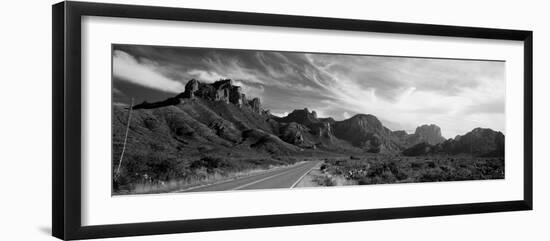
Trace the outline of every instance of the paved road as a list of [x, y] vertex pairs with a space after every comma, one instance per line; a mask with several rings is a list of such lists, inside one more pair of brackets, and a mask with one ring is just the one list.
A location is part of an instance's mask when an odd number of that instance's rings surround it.
[[290, 167], [278, 169], [264, 173], [254, 175], [232, 180], [214, 184], [203, 186], [182, 191], [183, 192], [192, 192], [213, 191], [236, 190], [264, 189], [281, 188], [292, 188], [314, 167], [320, 162], [318, 161], [310, 161], [302, 163]]

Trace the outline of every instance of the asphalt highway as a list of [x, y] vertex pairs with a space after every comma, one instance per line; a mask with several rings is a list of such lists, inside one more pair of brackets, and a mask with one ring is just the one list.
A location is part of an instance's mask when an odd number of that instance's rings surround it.
[[301, 163], [289, 167], [276, 169], [276, 170], [266, 172], [250, 176], [225, 181], [218, 183], [187, 189], [180, 192], [195, 192], [214, 191], [237, 190], [265, 189], [280, 188], [292, 188], [297, 185], [300, 180], [312, 169], [320, 162], [318, 161], [309, 161]]

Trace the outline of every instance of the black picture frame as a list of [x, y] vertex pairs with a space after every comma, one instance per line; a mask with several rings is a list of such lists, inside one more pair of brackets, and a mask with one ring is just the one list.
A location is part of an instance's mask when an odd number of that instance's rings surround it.
[[[52, 168], [53, 181], [52, 210], [52, 232], [55, 237], [65, 240], [159, 234], [299, 225], [389, 219], [526, 210], [532, 210], [533, 199], [532, 178], [532, 111], [533, 35], [532, 31], [451, 26], [345, 19], [207, 10], [82, 2], [61, 2], [52, 6], [53, 39], [52, 44], [52, 82], [53, 100], [52, 141], [53, 145]], [[136, 223], [92, 226], [82, 226], [81, 221], [81, 90], [81, 20], [82, 16], [95, 16], [183, 21], [306, 28], [316, 29], [362, 31], [370, 32], [441, 36], [524, 41], [524, 174], [523, 199], [497, 202], [492, 202], [376, 209], [256, 216], [156, 222], [141, 222], [135, 219]]]

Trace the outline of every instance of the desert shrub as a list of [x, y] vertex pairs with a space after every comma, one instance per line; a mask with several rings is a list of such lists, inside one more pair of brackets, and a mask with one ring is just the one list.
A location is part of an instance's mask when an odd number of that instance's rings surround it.
[[196, 172], [199, 170], [203, 170], [209, 173], [217, 173], [222, 175], [254, 169], [267, 169], [273, 166], [288, 164], [286, 162], [277, 159], [269, 158], [236, 158], [213, 156], [208, 156], [192, 161], [189, 166], [189, 169]]
[[395, 175], [396, 179], [400, 181], [404, 180], [408, 178], [408, 175], [404, 172], [400, 172]]
[[491, 159], [487, 160], [485, 160], [476, 162], [474, 166], [478, 173], [477, 174], [481, 176], [481, 179], [494, 179], [503, 178], [504, 170], [503, 160]]
[[420, 182], [432, 182], [447, 181], [449, 180], [449, 176], [444, 172], [440, 169], [430, 168], [432, 169], [423, 170], [418, 180]]
[[168, 153], [160, 152], [147, 152], [138, 150], [130, 152], [125, 155], [121, 166], [120, 173], [115, 173], [118, 166], [118, 160], [113, 163], [113, 189], [115, 192], [123, 190], [132, 190], [136, 184], [145, 183], [157, 183], [183, 177], [187, 174], [185, 166], [186, 166], [186, 162]]
[[369, 168], [366, 176], [369, 177], [373, 178], [374, 177], [380, 176], [387, 170], [387, 166], [383, 163], [373, 163]]
[[284, 156], [278, 155], [280, 156], [274, 156], [273, 159], [278, 160], [284, 163], [288, 164], [292, 164], [298, 162], [300, 159], [296, 157], [288, 156]]
[[473, 172], [468, 169], [464, 168], [459, 168], [461, 169], [457, 169], [453, 174], [454, 176], [454, 180], [473, 180]]
[[422, 163], [414, 162], [413, 162], [409, 165], [411, 165], [411, 168], [417, 170], [422, 168], [423, 166], [423, 164]]
[[159, 125], [157, 120], [155, 118], [151, 117], [148, 117], [143, 120], [143, 122], [145, 127], [150, 130], [154, 130], [154, 129], [158, 128]]
[[215, 169], [229, 166], [229, 162], [228, 164], [223, 158], [217, 157], [208, 156], [191, 162], [190, 167], [192, 169], [196, 169], [203, 168], [207, 169], [208, 172], [212, 172]]
[[154, 153], [165, 153], [168, 148], [168, 147], [160, 143], [156, 142], [151, 142], [150, 144], [149, 142], [150, 150]]
[[439, 166], [440, 169], [445, 172], [450, 172], [451, 170], [452, 169], [448, 166]]
[[400, 171], [396, 163], [392, 162], [384, 163], [386, 162], [377, 162], [375, 163], [371, 163], [371, 165], [368, 169], [367, 176], [370, 177], [380, 176], [387, 175], [391, 174], [392, 176], [396, 175], [400, 173]]
[[363, 177], [358, 180], [358, 184], [362, 185], [375, 184], [383, 184], [394, 183], [398, 180], [397, 179], [390, 171], [384, 171], [379, 174], [373, 176], [369, 176]]
[[335, 186], [335, 182], [330, 177], [326, 176], [322, 175], [324, 176], [317, 176], [314, 181], [321, 186]]

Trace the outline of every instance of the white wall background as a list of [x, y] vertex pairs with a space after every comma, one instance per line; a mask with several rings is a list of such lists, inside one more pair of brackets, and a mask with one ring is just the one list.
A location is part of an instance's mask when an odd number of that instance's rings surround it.
[[[549, 240], [548, 223], [550, 219], [550, 194], [548, 190], [550, 163], [547, 159], [546, 146], [550, 129], [550, 114], [546, 104], [550, 102], [550, 73], [546, 54], [550, 54], [550, 18], [547, 14], [549, 7], [544, 1], [483, 1], [467, 0], [455, 1], [419, 0], [352, 1], [280, 0], [274, 1], [228, 0], [111, 0], [110, 2], [163, 5], [173, 5], [196, 8], [275, 13], [425, 23], [534, 30], [534, 178], [534, 211], [393, 220], [244, 230], [122, 238], [116, 240], [245, 240], [333, 240], [346, 238], [380, 240]], [[1, 189], [0, 208], [0, 240], [55, 240], [50, 235], [51, 225], [51, 6], [55, 1], [34, 0], [30, 1], [11, 1], [2, 5], [0, 27], [0, 86], [1, 115], [0, 120], [0, 185]]]

